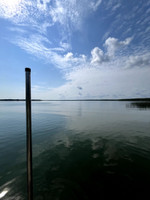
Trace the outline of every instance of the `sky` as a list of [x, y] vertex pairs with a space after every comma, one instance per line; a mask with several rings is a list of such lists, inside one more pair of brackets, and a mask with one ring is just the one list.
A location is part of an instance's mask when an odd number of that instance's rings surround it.
[[150, 97], [150, 0], [134, 0], [130, 1], [120, 0], [0, 0], [0, 98], [25, 98], [25, 67], [31, 68], [32, 90], [32, 98], [43, 99], [92, 99], [143, 98]]

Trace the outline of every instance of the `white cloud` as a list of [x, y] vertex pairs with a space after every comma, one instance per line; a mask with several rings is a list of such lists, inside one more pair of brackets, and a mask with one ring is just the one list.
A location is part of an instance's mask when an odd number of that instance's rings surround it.
[[[64, 75], [64, 79], [66, 79], [66, 83], [60, 87], [54, 88], [42, 88], [38, 86], [34, 86], [33, 91], [33, 98], [43, 98], [43, 95], [47, 99], [63, 99], [92, 98], [121, 98], [142, 97], [140, 96], [148, 97], [150, 94], [150, 81], [149, 77], [150, 71], [150, 54], [145, 52], [137, 55], [132, 55], [116, 56], [112, 59], [108, 55], [109, 50], [110, 46], [115, 46], [114, 53], [120, 47], [125, 46], [130, 43], [130, 38], [123, 41], [119, 41], [115, 38], [111, 41], [106, 49], [107, 51], [104, 53], [99, 47], [95, 47], [91, 52], [91, 57], [86, 57], [85, 55], [81, 55], [75, 56], [71, 51], [63, 55], [59, 54], [52, 48], [46, 48], [42, 42], [48, 42], [46, 38], [33, 35], [27, 40], [18, 40], [20, 47], [24, 47], [26, 51], [39, 57], [44, 58], [44, 60], [53, 64], [60, 69], [61, 69]], [[79, 87], [83, 89], [79, 92]]]
[[[65, 54], [64, 53], [69, 47], [70, 46], [66, 43], [61, 43], [61, 45], [57, 47], [53, 47], [51, 43], [46, 37], [34, 34], [34, 35], [29, 36], [31, 37], [25, 39], [21, 37], [17, 39], [13, 42], [29, 53], [34, 55], [38, 57], [49, 63], [51, 63], [57, 67], [65, 71], [82, 68], [91, 67], [111, 68], [115, 65], [115, 68], [121, 68], [144, 67], [149, 67], [150, 65], [150, 54], [146, 52], [142, 52], [131, 55], [116, 56], [114, 57], [116, 51], [119, 51], [119, 48], [126, 46], [130, 43], [131, 39], [132, 38], [128, 38], [123, 41], [120, 41], [116, 38], [109, 38], [105, 41], [104, 45], [106, 48], [106, 52], [105, 52], [101, 49], [98, 47], [93, 48], [91, 52], [91, 57], [87, 57], [87, 56], [83, 54], [75, 56], [72, 52], [69, 52]], [[44, 46], [47, 44], [49, 47]]]
[[139, 68], [150, 67], [150, 53], [145, 53], [141, 55], [133, 55], [129, 56], [126, 60], [126, 68], [132, 68], [134, 67]]
[[71, 52], [69, 52], [64, 56], [67, 61], [70, 60], [74, 59], [73, 58], [73, 53]]
[[[84, 60], [84, 64], [81, 56], [79, 57], [74, 57], [73, 53], [70, 52], [63, 57], [65, 58], [58, 59], [60, 63], [64, 63], [64, 65], [68, 64], [70, 66], [69, 71], [67, 67], [64, 72], [64, 77], [67, 82], [63, 85], [59, 87], [48, 89], [44, 94], [42, 89], [41, 94], [45, 96], [48, 99], [68, 99], [101, 98], [125, 98], [150, 97], [150, 81], [149, 77], [150, 71], [150, 65], [149, 54], [144, 53], [140, 56], [136, 56], [132, 55], [133, 56], [116, 57], [115, 60], [109, 60], [105, 62], [98, 61], [97, 65], [92, 64], [89, 59]], [[82, 91], [79, 91], [79, 88], [82, 88]]]
[[[57, 88], [53, 88], [47, 95], [50, 98], [54, 97], [57, 99], [62, 99], [67, 98], [65, 99], [96, 98], [125, 98], [149, 97], [150, 95], [150, 81], [149, 77], [150, 71], [150, 61], [149, 57], [150, 57], [149, 53], [144, 53], [140, 55], [136, 55], [128, 56], [128, 55], [121, 57], [115, 57], [115, 60], [107, 60], [107, 62], [103, 62], [103, 58], [105, 55], [102, 50], [97, 47], [93, 49], [92, 56], [90, 60], [86, 59], [86, 64], [78, 66], [77, 68], [71, 68], [71, 71], [65, 72], [65, 77], [67, 81], [64, 85]], [[67, 59], [73, 61], [74, 58], [71, 52], [66, 55]], [[126, 45], [130, 42], [127, 40], [121, 42], [121, 45]], [[79, 93], [79, 85], [83, 89]], [[97, 65], [94, 65], [94, 59], [96, 63], [97, 61]], [[93, 63], [89, 62], [93, 59]]]
[[110, 37], [105, 41], [104, 45], [106, 48], [106, 53], [102, 52], [104, 51], [99, 48], [100, 47], [95, 47], [91, 52], [92, 57], [91, 60], [91, 64], [97, 64], [99, 65], [103, 63], [104, 62], [109, 62], [114, 56], [116, 52], [117, 51], [122, 47], [129, 45], [132, 39], [133, 38], [128, 38], [123, 41], [120, 41], [116, 38]]
[[110, 37], [105, 41], [105, 42], [104, 46], [106, 47], [108, 56], [112, 57], [113, 55], [114, 57], [115, 53], [119, 48], [129, 45], [132, 39], [131, 37], [126, 39], [123, 41], [118, 41], [118, 39]]
[[[64, 65], [61, 67], [68, 70], [68, 68], [72, 69], [71, 70], [75, 68], [77, 69], [82, 67], [83, 68], [88, 64], [87, 59], [88, 58], [84, 55], [74, 56], [72, 52], [68, 52], [65, 56], [64, 54], [64, 58], [63, 56], [61, 60], [63, 64]], [[67, 68], [64, 68], [63, 66], [68, 66]]]
[[[51, 99], [78, 99], [83, 98], [81, 99], [88, 98], [127, 98], [140, 97], [144, 96], [145, 97], [149, 97], [150, 93], [150, 80], [149, 78], [150, 68], [145, 68], [144, 70], [140, 69], [134, 69], [134, 68], [126, 70], [120, 69], [115, 69], [117, 70], [111, 69], [102, 69], [93, 67], [93, 68], [89, 67], [87, 68], [82, 68], [75, 70], [74, 70], [69, 73], [68, 74], [66, 78], [68, 81], [63, 85], [59, 87], [50, 89], [45, 94], [46, 98]], [[81, 89], [82, 87], [82, 91], [79, 91], [79, 85]], [[43, 94], [43, 90], [40, 92]]]
[[105, 62], [109, 60], [108, 56], [104, 54], [104, 53], [100, 48], [96, 47], [91, 51], [92, 58], [91, 59], [91, 64], [102, 64], [100, 63]]

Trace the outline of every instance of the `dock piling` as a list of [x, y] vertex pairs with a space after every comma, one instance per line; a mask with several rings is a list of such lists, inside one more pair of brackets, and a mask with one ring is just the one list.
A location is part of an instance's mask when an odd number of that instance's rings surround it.
[[25, 68], [26, 80], [26, 128], [27, 144], [27, 188], [28, 196], [28, 200], [32, 200], [33, 198], [33, 190], [32, 173], [32, 136], [31, 113], [31, 69], [29, 68]]

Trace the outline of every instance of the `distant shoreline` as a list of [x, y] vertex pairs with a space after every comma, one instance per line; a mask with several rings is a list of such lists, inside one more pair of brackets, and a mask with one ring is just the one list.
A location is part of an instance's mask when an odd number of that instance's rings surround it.
[[[32, 99], [32, 101], [150, 101], [150, 98], [129, 98], [127, 99], [79, 99], [65, 100], [48, 100], [36, 99]], [[0, 101], [8, 101], [6, 102], [11, 101], [25, 101], [25, 99], [0, 99]]]

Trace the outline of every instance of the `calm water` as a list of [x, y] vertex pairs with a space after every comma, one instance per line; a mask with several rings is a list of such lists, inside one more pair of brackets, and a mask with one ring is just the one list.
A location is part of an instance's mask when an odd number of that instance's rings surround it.
[[[149, 196], [150, 180], [150, 108], [149, 103], [144, 104], [125, 102], [32, 102], [32, 108], [33, 142], [33, 167], [34, 189], [34, 199], [41, 200], [41, 199], [60, 200], [78, 200], [113, 199], [138, 199], [147, 199], [146, 194]], [[0, 102], [0, 199], [14, 200], [22, 200], [27, 199], [26, 190], [26, 153], [25, 106], [25, 102]]]

